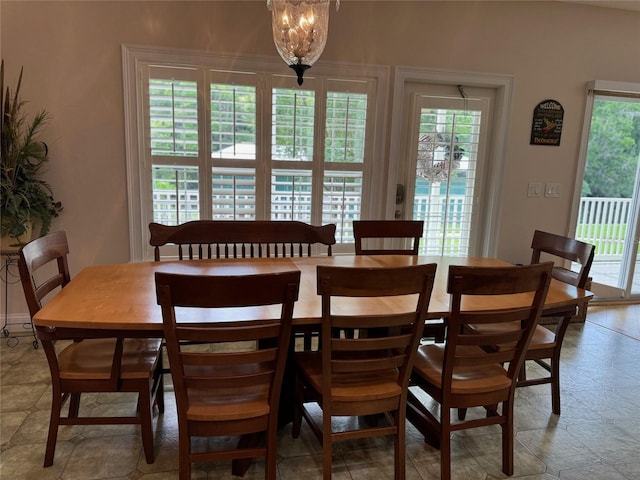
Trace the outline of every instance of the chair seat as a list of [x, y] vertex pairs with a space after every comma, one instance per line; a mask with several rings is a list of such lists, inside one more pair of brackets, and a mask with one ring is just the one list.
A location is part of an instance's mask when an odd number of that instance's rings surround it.
[[[499, 364], [492, 365], [468, 366], [458, 366], [454, 368], [451, 386], [452, 394], [473, 394], [493, 392], [509, 388], [512, 381], [508, 378], [506, 370]], [[438, 388], [442, 388], [442, 370], [445, 346], [440, 344], [422, 346], [418, 350], [414, 365], [414, 371], [430, 383]], [[477, 347], [468, 347], [478, 350]]]
[[[373, 375], [369, 372], [365, 376], [353, 373], [345, 374], [334, 374], [332, 385], [332, 400], [336, 402], [362, 402], [396, 397], [401, 394], [401, 389], [398, 385], [398, 370], [394, 368], [379, 371]], [[318, 392], [322, 392], [323, 375], [322, 370], [322, 358], [321, 351], [315, 352], [304, 352], [296, 353], [296, 363], [313, 388]]]
[[544, 326], [538, 325], [534, 331], [533, 337], [531, 342], [529, 346], [529, 350], [534, 350], [542, 348], [552, 348], [556, 345], [556, 340], [555, 333], [550, 330]]
[[[108, 380], [110, 377], [116, 340], [109, 337], [109, 339], [87, 339], [73, 343], [63, 349], [59, 355], [60, 378], [70, 380], [101, 379]], [[133, 379], [150, 378], [156, 365], [161, 344], [161, 339], [140, 339], [134, 338], [124, 340], [120, 379]]]
[[[543, 326], [537, 324], [531, 342], [528, 349], [529, 351], [533, 350], [542, 349], [553, 348], [556, 343], [555, 333]], [[505, 324], [491, 324], [490, 326], [473, 324], [468, 327], [477, 332], [486, 333], [494, 332], [496, 333], [509, 331], [514, 328], [507, 323]]]

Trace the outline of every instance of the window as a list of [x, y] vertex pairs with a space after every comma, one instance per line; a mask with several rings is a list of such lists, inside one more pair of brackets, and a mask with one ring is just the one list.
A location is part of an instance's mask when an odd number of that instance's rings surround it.
[[127, 120], [130, 149], [127, 156], [129, 177], [132, 242], [132, 258], [149, 258], [146, 227], [150, 221], [171, 224], [200, 219], [241, 220], [297, 220], [314, 224], [336, 223], [337, 250], [353, 242], [351, 222], [365, 215], [367, 200], [383, 179], [371, 167], [380, 151], [381, 123], [375, 121], [378, 109], [384, 104], [386, 69], [339, 70], [328, 76], [314, 66], [316, 77], [309, 76], [301, 87], [296, 86], [294, 75], [283, 76], [281, 62], [256, 59], [235, 59], [182, 52], [149, 52], [125, 47], [125, 93], [131, 106]]

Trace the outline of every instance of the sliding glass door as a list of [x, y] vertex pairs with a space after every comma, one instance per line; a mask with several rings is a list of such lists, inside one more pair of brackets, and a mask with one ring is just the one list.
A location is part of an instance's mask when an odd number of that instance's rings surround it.
[[591, 269], [592, 289], [599, 299], [628, 299], [640, 296], [640, 257], [639, 253], [640, 223], [640, 95], [603, 90], [593, 88], [592, 108], [589, 127], [584, 180], [582, 185], [576, 225], [576, 238], [596, 245], [595, 259]]

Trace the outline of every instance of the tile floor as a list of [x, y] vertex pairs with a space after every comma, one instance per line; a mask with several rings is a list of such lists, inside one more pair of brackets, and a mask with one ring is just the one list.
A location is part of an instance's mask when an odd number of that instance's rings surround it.
[[[640, 337], [625, 335], [588, 321], [570, 326], [563, 352], [562, 375], [562, 416], [551, 414], [549, 385], [518, 389], [516, 406], [515, 479], [538, 480], [640, 480]], [[167, 407], [164, 417], [156, 418], [156, 461], [151, 466], [145, 463], [137, 426], [61, 426], [53, 467], [43, 469], [42, 465], [50, 403], [49, 374], [43, 352], [32, 348], [29, 338], [9, 348], [3, 338], [0, 349], [0, 478], [5, 479], [77, 479], [152, 480], [177, 479], [177, 425], [172, 390], [165, 391]], [[500, 469], [500, 435], [495, 427], [457, 433], [453, 438], [453, 479], [505, 479]], [[341, 444], [334, 451], [333, 478], [337, 480], [385, 479], [393, 476], [392, 443], [385, 438], [372, 441], [357, 441]], [[280, 480], [321, 479], [321, 448], [304, 424], [301, 438], [291, 439], [290, 427], [283, 428], [280, 435], [278, 468]], [[410, 425], [407, 431], [407, 479], [439, 479], [439, 452], [426, 444]], [[90, 395], [82, 407], [95, 413], [136, 408], [132, 396]], [[193, 479], [232, 479], [229, 464], [196, 465]], [[617, 319], [629, 318], [637, 326], [640, 322], [640, 311], [635, 308], [614, 314]], [[244, 477], [249, 480], [263, 478], [263, 464], [258, 460]], [[589, 316], [603, 315], [610, 319], [612, 310], [599, 308], [589, 312]]]

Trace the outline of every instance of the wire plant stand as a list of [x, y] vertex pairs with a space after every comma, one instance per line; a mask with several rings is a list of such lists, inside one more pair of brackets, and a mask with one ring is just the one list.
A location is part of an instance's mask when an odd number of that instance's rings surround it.
[[39, 344], [36, 333], [31, 318], [29, 322], [21, 322], [25, 331], [30, 330], [30, 335], [26, 335], [9, 329], [10, 325], [18, 325], [9, 322], [8, 307], [8, 285], [15, 284], [20, 282], [19, 274], [17, 270], [18, 262], [18, 251], [10, 250], [1, 250], [0, 254], [2, 258], [2, 264], [0, 267], [0, 279], [4, 284], [4, 319], [2, 329], [3, 336], [7, 339], [6, 342], [9, 347], [13, 347], [17, 346], [21, 338], [27, 336], [33, 336], [32, 344], [34, 349], [39, 349]]

